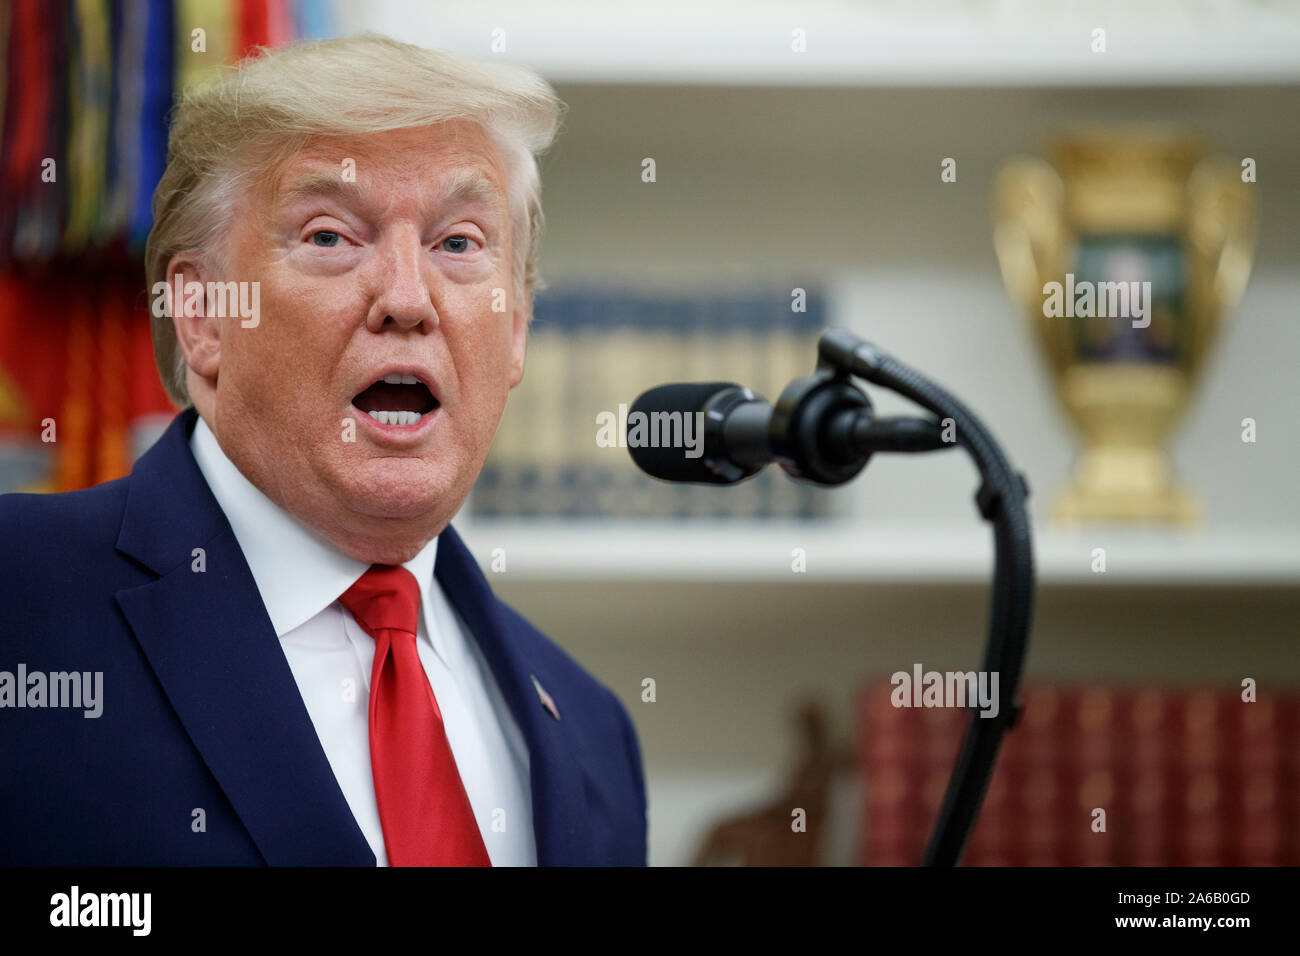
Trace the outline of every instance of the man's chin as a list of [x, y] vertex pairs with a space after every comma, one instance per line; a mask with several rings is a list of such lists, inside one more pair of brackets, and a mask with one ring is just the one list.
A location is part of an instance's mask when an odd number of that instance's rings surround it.
[[[453, 493], [454, 477], [444, 474], [442, 469], [419, 459], [383, 458], [373, 460], [355, 469], [343, 478], [345, 496], [352, 512], [366, 517], [382, 519], [427, 519], [443, 509], [439, 505], [446, 505]], [[456, 502], [448, 513], [453, 513], [461, 502]]]

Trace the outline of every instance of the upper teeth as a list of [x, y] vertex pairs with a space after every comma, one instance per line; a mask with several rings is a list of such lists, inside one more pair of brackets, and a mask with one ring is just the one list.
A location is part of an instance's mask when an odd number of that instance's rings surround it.
[[381, 424], [405, 426], [417, 424], [422, 417], [421, 413], [410, 411], [369, 411], [369, 415]]
[[395, 373], [388, 373], [383, 378], [384, 382], [390, 384], [418, 384], [418, 379], [414, 375]]

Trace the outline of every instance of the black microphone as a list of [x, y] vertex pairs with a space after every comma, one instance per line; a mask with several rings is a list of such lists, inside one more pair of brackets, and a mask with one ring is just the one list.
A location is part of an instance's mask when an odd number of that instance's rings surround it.
[[783, 391], [775, 406], [745, 387], [727, 382], [665, 384], [639, 395], [629, 412], [625, 440], [635, 464], [650, 476], [669, 482], [728, 484], [746, 480], [773, 460], [794, 479], [836, 486], [852, 479], [865, 465], [871, 454], [881, 451], [918, 452], [954, 447], [956, 438], [947, 438], [937, 421], [913, 418], [877, 418], [866, 395], [845, 377], [824, 370], [794, 381]]
[[628, 414], [626, 441], [635, 464], [650, 476], [671, 482], [731, 484], [750, 477], [772, 459], [766, 448], [766, 436], [773, 406], [748, 389], [730, 382], [665, 384], [648, 390], [637, 398]]

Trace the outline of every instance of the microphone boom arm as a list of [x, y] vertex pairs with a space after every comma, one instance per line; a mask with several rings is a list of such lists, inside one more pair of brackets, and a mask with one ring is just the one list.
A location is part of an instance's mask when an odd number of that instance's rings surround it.
[[[980, 419], [955, 397], [924, 376], [843, 329], [829, 329], [819, 338], [817, 370], [788, 384], [773, 405], [744, 387], [730, 382], [664, 384], [640, 395], [628, 418], [662, 423], [649, 441], [629, 428], [628, 446], [636, 465], [651, 476], [663, 481], [730, 484], [746, 480], [774, 461], [792, 478], [827, 486], [842, 485], [857, 476], [876, 452], [925, 452], [960, 446], [970, 455], [982, 479], [975, 498], [981, 516], [992, 525], [995, 558], [988, 636], [983, 665], [986, 673], [998, 673], [1006, 706], [999, 706], [995, 716], [983, 717], [975, 705], [970, 708], [970, 721], [922, 863], [930, 867], [958, 863], [983, 799], [1004, 734], [1014, 725], [1020, 709], [1017, 693], [1028, 641], [1034, 594], [1032, 543], [1024, 502], [1029, 490]], [[875, 417], [869, 397], [851, 380], [854, 376], [897, 392], [937, 418]], [[700, 440], [693, 444], [684, 438], [687, 419], [700, 422]], [[666, 423], [683, 422], [676, 442], [670, 429], [666, 445], [662, 440]]]
[[853, 375], [891, 390], [955, 425], [957, 443], [968, 451], [983, 481], [974, 497], [981, 516], [992, 524], [995, 555], [988, 637], [983, 666], [987, 673], [997, 672], [1010, 706], [1000, 707], [997, 716], [982, 718], [975, 707], [970, 707], [970, 722], [922, 862], [926, 866], [950, 866], [958, 863], [989, 783], [1004, 734], [1016, 723], [1020, 710], [1018, 688], [1029, 638], [1034, 596], [1034, 569], [1030, 528], [1024, 505], [1029, 489], [1022, 475], [1012, 469], [999, 445], [976, 415], [943, 388], [882, 351], [842, 329], [830, 329], [819, 340], [819, 368], [841, 376]]

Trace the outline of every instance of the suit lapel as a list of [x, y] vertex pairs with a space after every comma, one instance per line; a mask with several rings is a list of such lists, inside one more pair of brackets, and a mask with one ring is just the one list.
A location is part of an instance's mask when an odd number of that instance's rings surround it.
[[[503, 618], [498, 603], [476, 562], [450, 524], [440, 535], [434, 574], [479, 644], [528, 745], [534, 825], [539, 865], [590, 865], [598, 862], [593, 855], [584, 773], [576, 755], [578, 744], [572, 737], [573, 719], [556, 719], [545, 710], [530, 676], [534, 674], [543, 685], [555, 686], [539, 660], [533, 659], [531, 642], [525, 643]], [[560, 712], [564, 714], [564, 701], [558, 701]]]
[[[138, 462], [131, 476], [118, 549], [161, 576], [155, 582], [118, 592], [116, 598], [159, 682], [198, 751], [269, 865], [374, 865], [376, 861], [339, 788], [240, 548], [187, 445], [197, 415], [191, 408], [177, 417], [161, 440]], [[203, 548], [204, 571], [193, 570], [195, 548]]]

